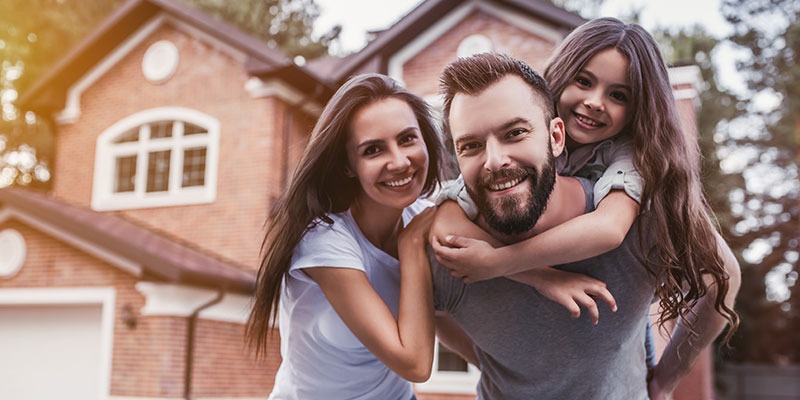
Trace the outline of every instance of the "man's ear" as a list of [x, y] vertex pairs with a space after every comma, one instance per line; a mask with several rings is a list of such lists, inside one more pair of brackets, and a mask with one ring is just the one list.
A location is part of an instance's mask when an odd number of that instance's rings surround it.
[[566, 134], [563, 120], [559, 117], [554, 117], [550, 122], [549, 130], [553, 156], [557, 157], [563, 152], [566, 140]]

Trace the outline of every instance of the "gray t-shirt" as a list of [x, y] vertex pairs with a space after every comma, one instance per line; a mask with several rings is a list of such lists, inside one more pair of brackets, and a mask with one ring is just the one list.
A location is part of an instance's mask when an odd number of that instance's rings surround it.
[[436, 309], [445, 311], [452, 315], [473, 341], [481, 369], [481, 378], [478, 385], [478, 399], [567, 399], [638, 400], [647, 399], [646, 371], [644, 342], [647, 316], [655, 288], [654, 279], [637, 259], [639, 252], [639, 218], [631, 228], [622, 245], [612, 251], [588, 260], [557, 266], [561, 270], [586, 274], [604, 282], [617, 301], [618, 311], [613, 314], [604, 303], [598, 305], [600, 312], [599, 325], [592, 325], [584, 308], [578, 320], [572, 319], [564, 307], [543, 297], [532, 287], [504, 278], [499, 278], [465, 285], [462, 280], [451, 276], [447, 269], [431, 259], [434, 283], [434, 302]]

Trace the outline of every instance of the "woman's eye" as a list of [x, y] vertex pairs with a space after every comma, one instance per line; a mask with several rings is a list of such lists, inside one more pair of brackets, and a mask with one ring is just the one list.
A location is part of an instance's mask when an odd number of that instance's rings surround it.
[[574, 80], [581, 86], [587, 86], [585, 87], [591, 86], [591, 84], [590, 80], [584, 77], [580, 76], [579, 76]]
[[416, 135], [407, 135], [402, 137], [401, 137], [398, 142], [401, 145], [414, 142], [417, 138]]
[[364, 149], [362, 154], [365, 156], [367, 156], [375, 154], [379, 152], [380, 150], [378, 146], [372, 145], [373, 146], [369, 146]]

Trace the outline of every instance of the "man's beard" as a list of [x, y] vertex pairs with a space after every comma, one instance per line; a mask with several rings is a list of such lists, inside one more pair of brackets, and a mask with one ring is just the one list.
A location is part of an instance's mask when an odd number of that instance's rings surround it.
[[[549, 150], [547, 160], [540, 175], [534, 167], [515, 168], [505, 169], [480, 177], [476, 189], [466, 187], [468, 193], [476, 204], [480, 213], [492, 229], [504, 235], [514, 235], [527, 232], [533, 228], [544, 211], [555, 183], [555, 176], [554, 157]], [[526, 204], [520, 203], [524, 200], [518, 195], [511, 195], [503, 196], [493, 202], [488, 199], [487, 193], [490, 184], [500, 179], [518, 179], [516, 178], [530, 179], [530, 191]]]

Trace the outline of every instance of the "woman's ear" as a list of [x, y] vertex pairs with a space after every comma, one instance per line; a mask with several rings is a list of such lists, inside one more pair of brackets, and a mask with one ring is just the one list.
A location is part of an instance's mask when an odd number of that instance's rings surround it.
[[554, 157], [557, 157], [563, 152], [565, 144], [566, 136], [563, 120], [559, 117], [554, 117], [550, 122], [549, 131], [553, 154]]

